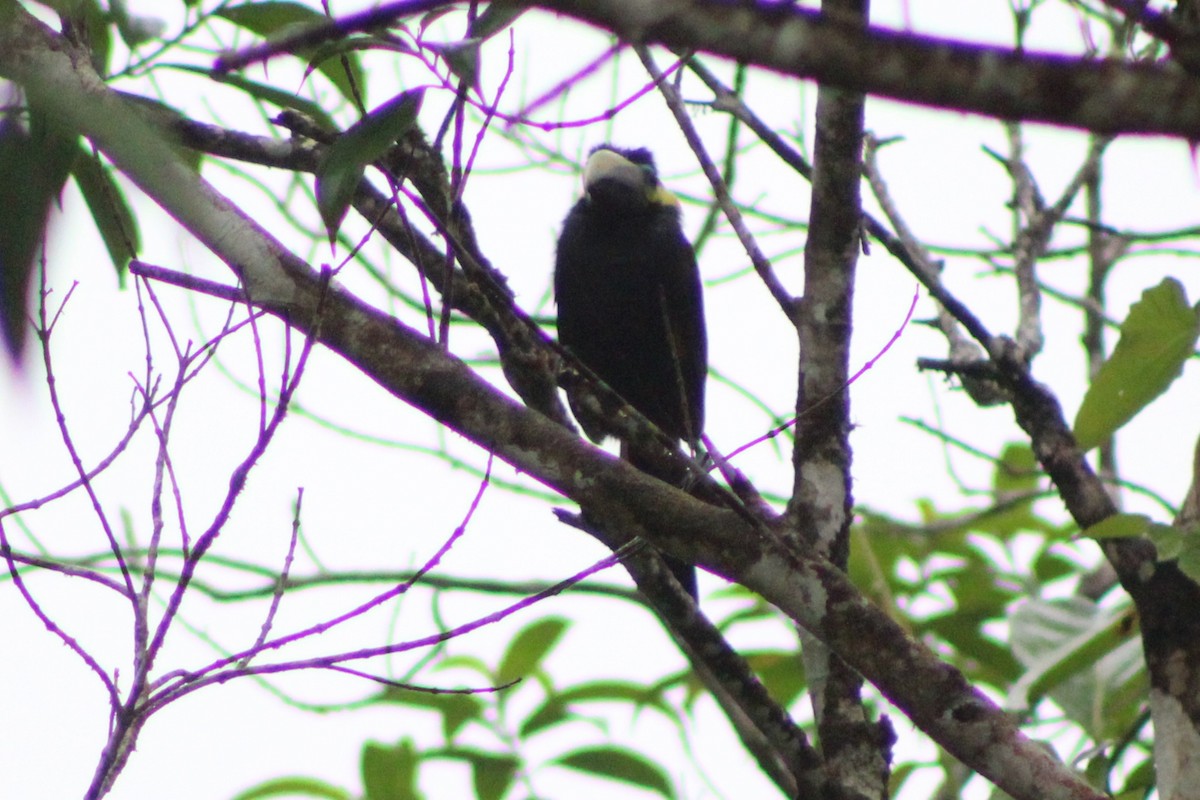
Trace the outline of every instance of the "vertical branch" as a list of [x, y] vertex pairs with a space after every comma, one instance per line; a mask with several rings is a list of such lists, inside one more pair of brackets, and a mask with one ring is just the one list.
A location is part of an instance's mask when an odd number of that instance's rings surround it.
[[[1106, 348], [1104, 330], [1106, 323], [1106, 282], [1111, 269], [1129, 245], [1128, 240], [1101, 231], [1102, 218], [1102, 188], [1103, 174], [1101, 160], [1098, 156], [1084, 183], [1085, 202], [1088, 227], [1088, 282], [1084, 299], [1084, 330], [1081, 339], [1087, 363], [1087, 374], [1089, 382], [1095, 378], [1105, 358]], [[1104, 561], [1082, 579], [1079, 591], [1085, 596], [1097, 599], [1111, 588], [1117, 579], [1116, 571], [1108, 561]], [[1115, 439], [1111, 437], [1098, 446], [1097, 472], [1110, 488], [1113, 500], [1119, 507], [1120, 499], [1116, 487], [1117, 473]]]
[[1013, 229], [1014, 267], [1018, 292], [1018, 318], [1016, 340], [1026, 361], [1030, 361], [1042, 349], [1044, 341], [1040, 322], [1041, 294], [1036, 275], [1036, 261], [1045, 250], [1054, 222], [1043, 217], [1044, 202], [1024, 158], [1024, 145], [1022, 127], [1018, 122], [1006, 123], [1010, 152], [1007, 165], [1014, 184]]
[[[1082, 341], [1087, 359], [1087, 370], [1089, 382], [1095, 378], [1105, 358], [1106, 350], [1104, 333], [1106, 301], [1106, 282], [1111, 269], [1127, 246], [1126, 242], [1102, 231], [1102, 165], [1098, 156], [1085, 182], [1085, 199], [1089, 235], [1087, 244], [1089, 268], [1088, 281], [1084, 305], [1085, 315]], [[1116, 479], [1115, 443], [1111, 438], [1100, 445], [1098, 467], [1099, 474], [1107, 480]]]
[[[804, 421], [797, 431], [794, 452], [795, 485], [788, 513], [797, 533], [843, 568], [847, 562], [852, 503], [848, 380], [855, 272], [861, 241], [862, 217], [860, 191], [865, 96], [822, 86], [818, 93], [809, 237], [805, 249], [805, 293], [796, 314], [801, 356], [796, 415]], [[887, 797], [887, 753], [892, 733], [888, 724], [872, 725], [861, 702], [862, 678], [816, 639], [801, 630], [804, 660], [823, 750], [829, 768], [841, 783], [865, 797]], [[869, 7], [869, 0], [824, 0], [821, 11], [865, 28]]]

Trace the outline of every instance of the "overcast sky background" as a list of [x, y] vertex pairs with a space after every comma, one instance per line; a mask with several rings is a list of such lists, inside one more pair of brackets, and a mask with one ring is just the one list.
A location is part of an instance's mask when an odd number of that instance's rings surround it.
[[[286, 423], [253, 477], [216, 552], [278, 566], [286, 550], [297, 487], [304, 487], [303, 530], [322, 564], [330, 570], [412, 568], [427, 559], [460, 522], [479, 485], [475, 477], [434, 458], [415, 458], [405, 447], [366, 443], [296, 414]], [[221, 798], [269, 777], [303, 772], [358, 790], [358, 755], [365, 739], [437, 741], [436, 718], [392, 707], [305, 714], [246, 679], [203, 690], [152, 718], [111, 798]], [[105, 736], [106, 703], [98, 680], [32, 616], [9, 582], [0, 585], [0, 686], [0, 767], [7, 797], [77, 798], [87, 785]], [[145, 356], [135, 291], [121, 290], [77, 192], [69, 187], [49, 245], [49, 284], [57, 301], [78, 281], [53, 337], [56, 378], [78, 446], [91, 464], [114, 445], [129, 418], [133, 376], [145, 374]], [[911, 324], [900, 341], [853, 388], [856, 498], [872, 508], [915, 520], [921, 497], [958, 508], [938, 443], [899, 420], [905, 415], [945, 424], [989, 452], [1019, 435], [1006, 408], [980, 411], [939, 379], [916, 373], [914, 360], [946, 353], [939, 335]], [[893, 194], [911, 227], [929, 244], [976, 247], [1007, 231], [1008, 179], [980, 145], [1005, 150], [1004, 131], [995, 121], [871, 100], [867, 126], [879, 137], [904, 136], [880, 157]], [[562, 165], [527, 166], [528, 155], [498, 136], [486, 143], [466, 195], [483, 248], [529, 310], [552, 315], [548, 294], [557, 227], [579, 192], [578, 178]], [[724, 280], [746, 264], [724, 228], [702, 253], [713, 369], [750, 387], [780, 415], [794, 403], [795, 339], [756, 279]], [[219, 505], [230, 468], [245, 456], [258, 422], [257, 401], [229, 379], [255, 383], [253, 350], [243, 334], [221, 347], [221, 371], [210, 367], [183, 396], [172, 449], [194, 537]], [[615, 602], [567, 594], [453, 644], [450, 652], [496, 655], [518, 630], [545, 613], [577, 619], [549, 666], [563, 683], [595, 675], [647, 681], [684, 664], [649, 615]], [[454, 576], [561, 579], [606, 555], [601, 546], [555, 522], [546, 504], [492, 489], [440, 571]], [[1157, 231], [1194, 224], [1199, 210], [1195, 157], [1182, 142], [1143, 138], [1118, 141], [1105, 158], [1107, 219], [1126, 228]], [[394, 400], [338, 357], [315, 350], [297, 402], [313, 415], [387, 442], [440, 447], [482, 468], [487, 454]], [[0, 375], [0, 485], [16, 503], [46, 495], [72, 476], [46, 397], [39, 355], [31, 348], [22, 372]], [[1178, 385], [1123, 432], [1119, 454], [1125, 475], [1178, 502], [1186, 489], [1196, 432], [1197, 369], [1190, 363]], [[686, 198], [710, 194], [657, 94], [649, 94], [606, 125], [537, 135], [576, 154], [603, 140], [654, 149], [665, 184]], [[547, 15], [528, 14], [514, 27], [517, 68], [504, 107], [517, 109], [608, 46], [606, 36]], [[27, 575], [42, 606], [107, 667], [128, 669], [129, 616], [123, 604], [102, 588], [57, 576]], [[856, 301], [855, 365], [873, 357], [903, 321], [917, 282], [877, 246], [860, 262]], [[999, 44], [1012, 41], [1007, 2], [875, 2], [876, 24]], [[692, 754], [724, 797], [775, 796], [707, 700], [691, 729]], [[147, 537], [154, 443], [144, 431], [119, 463], [96, 483], [111, 519], [127, 514], [136, 537]], [[230, 273], [136, 191], [129, 190], [142, 224], [143, 260], [230, 283]], [[289, 657], [420, 637], [434, 631], [427, 602], [417, 599], [299, 645]], [[1085, 387], [1076, 334], [1079, 312], [1050, 301], [1045, 314], [1048, 346], [1034, 373], [1053, 385], [1071, 418]], [[808, 186], [760, 148], [745, 157], [736, 195], [760, 210], [804, 219]], [[97, 553], [104, 545], [87, 501], [78, 493], [23, 518], [54, 553]], [[1006, 278], [979, 279], [980, 261], [948, 257], [948, 283], [997, 331], [1013, 330], [1013, 292]], [[755, 73], [748, 103], [782, 130], [810, 137], [815, 89]], [[1083, 158], [1088, 140], [1080, 133], [1030, 126], [1029, 159], [1047, 197], [1055, 197]], [[727, 453], [770, 428], [770, 419], [727, 385], [709, 381], [709, 433]], [[192, 596], [182, 617], [233, 650], [252, 643], [262, 619], [262, 604], [220, 605]], [[228, 91], [204, 111], [201, 80], [163, 71], [154, 75], [173, 103], [234, 128], [265, 132], [259, 114]], [[1110, 287], [1114, 317], [1168, 273], [1184, 281], [1193, 303], [1200, 295], [1194, 259], [1134, 260], [1119, 270]], [[275, 629], [281, 632], [336, 615], [372, 594], [372, 587], [296, 593], [285, 598]], [[301, 702], [333, 704], [367, 697], [373, 687], [348, 677], [304, 674], [271, 679], [272, 686]], [[315, 263], [328, 258], [279, 224], [269, 196], [211, 162], [204, 174]], [[160, 285], [156, 290], [182, 338], [197, 340], [218, 330], [225, 306]], [[738, 461], [762, 489], [786, 493], [792, 481], [787, 445], [760, 445]], [[542, 113], [574, 119], [597, 115], [612, 103], [614, 77], [609, 69]], [[1079, 53], [1080, 29], [1071, 15], [1038, 12], [1029, 48]], [[763, 239], [783, 280], [799, 292], [803, 234], [792, 229]], [[649, 713], [615, 722], [614, 739], [655, 749], [676, 735], [669, 724]], [[199, 666], [216, 658], [202, 638], [179, 627], [170, 637], [158, 669]], [[440, 611], [452, 623], [463, 623], [509, 601], [467, 594], [446, 597]], [[763, 625], [735, 632], [734, 644], [790, 646], [787, 627]], [[129, 2], [131, 12], [162, 18], [170, 36], [180, 27], [179, 3]], [[393, 66], [374, 55], [370, 104], [383, 102], [396, 85]], [[1080, 267], [1053, 263], [1042, 274], [1055, 288], [1078, 292], [1083, 285]], [[954, 453], [954, 470], [970, 486], [987, 487], [991, 466]], [[502, 36], [486, 49], [485, 88], [494, 91], [507, 54]], [[698, 112], [694, 121], [714, 150], [725, 137], [726, 117]], [[535, 784], [544, 796], [562, 796], [581, 779], [543, 771]], [[427, 789], [431, 798], [467, 795], [462, 771]], [[452, 346], [463, 357], [486, 353], [487, 342], [455, 330]], [[634, 57], [623, 57], [618, 95], [645, 81]], [[479, 685], [470, 672], [423, 673], [439, 686]], [[200, 576], [231, 587], [255, 582], [208, 566]], [[422, 122], [433, 126], [448, 97], [427, 95]], [[592, 796], [638, 797], [637, 791], [596, 782]], [[693, 234], [703, 219], [702, 208], [685, 204], [685, 228]], [[348, 286], [379, 294], [350, 267], [341, 278]], [[544, 755], [561, 752], [565, 738], [590, 732], [568, 726]], [[493, 475], [541, 489], [498, 462]], [[1127, 507], [1163, 517], [1160, 508], [1131, 496]], [[8, 536], [20, 548], [29, 544], [12, 520], [4, 520]], [[693, 782], [682, 786], [686, 797], [716, 796]], [[519, 687], [514, 703], [535, 703], [537, 692]], [[709, 598], [704, 606], [717, 617], [731, 607]], [[723, 585], [715, 576], [702, 577], [702, 595]], [[395, 271], [411, 287], [410, 268], [393, 258]], [[268, 348], [270, 376], [278, 373], [278, 348]], [[336, 13], [349, 13], [367, 3], [334, 3]], [[262, 325], [267, 342], [278, 342], [278, 325]], [[685, 95], [706, 97], [695, 82], [685, 80]], [[902, 741], [912, 726], [893, 715]], [[923, 295], [915, 317], [933, 316]], [[395, 675], [419, 655], [393, 661]], [[117, 87], [148, 92], [145, 81]], [[625, 583], [615, 569], [599, 579]], [[271, 80], [290, 67], [276, 61]], [[157, 368], [171, 370], [161, 348]], [[295, 571], [314, 571], [304, 556]]]

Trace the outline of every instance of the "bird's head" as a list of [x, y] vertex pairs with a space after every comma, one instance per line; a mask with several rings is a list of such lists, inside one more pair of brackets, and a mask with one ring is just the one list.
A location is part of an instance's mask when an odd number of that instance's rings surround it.
[[606, 144], [598, 146], [591, 151], [583, 170], [584, 191], [589, 201], [603, 207], [630, 209], [642, 208], [654, 205], [663, 206], [678, 206], [678, 200], [660, 184], [652, 155], [648, 149], [618, 149]]

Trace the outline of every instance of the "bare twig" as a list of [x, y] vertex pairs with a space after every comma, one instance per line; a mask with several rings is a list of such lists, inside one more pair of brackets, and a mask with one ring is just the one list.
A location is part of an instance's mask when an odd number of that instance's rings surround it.
[[757, 274], [789, 320], [794, 318], [796, 299], [782, 286], [769, 261], [762, 252], [732, 198], [722, 176], [709, 155], [687, 112], [682, 100], [674, 86], [664, 80], [665, 74], [658, 68], [648, 48], [638, 44], [634, 49], [648, 72], [654, 79], [669, 108], [713, 190], [715, 200], [722, 210], [748, 256]]

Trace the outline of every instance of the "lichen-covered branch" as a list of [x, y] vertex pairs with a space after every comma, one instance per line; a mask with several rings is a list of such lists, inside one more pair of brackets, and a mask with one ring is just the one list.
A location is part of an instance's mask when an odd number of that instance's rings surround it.
[[1156, 133], [1200, 140], [1200, 79], [1169, 65], [1029, 52], [859, 26], [789, 3], [730, 3], [713, 0], [646, 2], [639, 0], [545, 0], [536, 4], [612, 30], [624, 39], [706, 52], [839, 88], [930, 106], [968, 111], [998, 118], [1045, 122], [1103, 133]]

